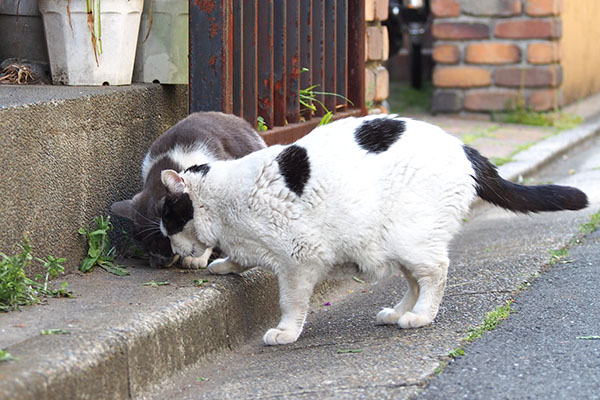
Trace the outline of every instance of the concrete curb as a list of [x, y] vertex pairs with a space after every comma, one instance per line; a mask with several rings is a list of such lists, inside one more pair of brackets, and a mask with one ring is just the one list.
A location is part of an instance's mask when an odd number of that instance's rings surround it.
[[507, 180], [516, 181], [521, 177], [524, 177], [535, 172], [546, 165], [556, 157], [561, 155], [576, 146], [582, 143], [600, 133], [600, 117], [598, 115], [577, 127], [560, 133], [558, 135], [552, 136], [534, 145], [528, 149], [518, 153], [513, 157], [513, 161], [498, 168], [500, 175]]
[[208, 356], [245, 341], [259, 329], [275, 322], [279, 314], [274, 311], [278, 302], [277, 281], [273, 275], [259, 270], [245, 272], [243, 278], [222, 279], [191, 296], [181, 297], [153, 314], [143, 314], [114, 326], [104, 326], [93, 332], [74, 332], [68, 335], [35, 336], [7, 348], [19, 360], [0, 364], [0, 399], [6, 400], [18, 398], [22, 400], [97, 398], [116, 399], [142, 398], [163, 380]]

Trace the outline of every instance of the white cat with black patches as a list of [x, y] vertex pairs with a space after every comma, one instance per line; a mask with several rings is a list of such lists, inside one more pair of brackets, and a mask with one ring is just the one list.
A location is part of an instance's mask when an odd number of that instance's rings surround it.
[[354, 264], [363, 272], [379, 278], [401, 270], [408, 282], [408, 289], [401, 301], [392, 308], [385, 308], [375, 316], [378, 324], [396, 324], [402, 328], [417, 328], [431, 323], [437, 314], [446, 283], [449, 243], [458, 230], [476, 196], [508, 210], [526, 213], [544, 211], [577, 210], [587, 206], [587, 195], [575, 188], [551, 185], [525, 187], [499, 178], [494, 166], [484, 157], [438, 127], [422, 122], [390, 116], [371, 116], [340, 120], [318, 128], [292, 145], [271, 147], [251, 154], [239, 160], [213, 162], [192, 168], [180, 175], [175, 171], [163, 171], [162, 180], [169, 192], [164, 202], [161, 227], [178, 253], [196, 242], [222, 248], [230, 257], [209, 264], [209, 271], [220, 274], [232, 272], [238, 273], [255, 266], [269, 269], [277, 275], [280, 287], [281, 320], [277, 327], [267, 331], [263, 339], [268, 346], [295, 342], [302, 331], [314, 285], [329, 275], [336, 265]]
[[[252, 152], [266, 147], [265, 143], [249, 123], [238, 117], [218, 112], [198, 112], [190, 115], [176, 124], [164, 133], [153, 143], [145, 157], [142, 166], [143, 190], [131, 199], [116, 202], [110, 207], [113, 214], [132, 220], [134, 237], [149, 255], [149, 264], [154, 267], [169, 267], [175, 259], [169, 239], [162, 234], [159, 229], [160, 215], [166, 191], [160, 176], [161, 172], [166, 169], [173, 169], [181, 171], [188, 167], [213, 161], [239, 158]], [[185, 257], [182, 261], [183, 268], [205, 268], [212, 250], [197, 243], [185, 249]]]

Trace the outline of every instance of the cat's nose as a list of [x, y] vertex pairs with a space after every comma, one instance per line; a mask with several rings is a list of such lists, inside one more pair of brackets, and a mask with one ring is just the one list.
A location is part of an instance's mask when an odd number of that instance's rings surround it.
[[149, 259], [149, 263], [152, 268], [169, 268], [173, 266], [178, 260], [180, 256], [176, 254], [170, 257], [166, 257], [159, 255], [153, 255], [151, 254]]

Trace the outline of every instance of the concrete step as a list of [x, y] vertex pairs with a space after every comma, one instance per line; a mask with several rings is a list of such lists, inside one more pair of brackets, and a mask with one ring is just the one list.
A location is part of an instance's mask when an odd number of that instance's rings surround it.
[[[2, 189], [0, 195], [0, 251], [10, 254], [16, 252], [24, 234], [30, 238], [34, 249], [34, 256], [45, 258], [48, 254], [67, 259], [66, 272], [74, 272], [87, 251], [85, 242], [78, 233], [78, 229], [91, 223], [95, 216], [108, 214], [110, 205], [114, 201], [129, 198], [141, 188], [141, 161], [153, 140], [172, 125], [187, 115], [187, 86], [141, 85], [119, 87], [14, 86], [0, 84], [0, 153]], [[38, 266], [27, 271], [31, 276], [42, 271]]]

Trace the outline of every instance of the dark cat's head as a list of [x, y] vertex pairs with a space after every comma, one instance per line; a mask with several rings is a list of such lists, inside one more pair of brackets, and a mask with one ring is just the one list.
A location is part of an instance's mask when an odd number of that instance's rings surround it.
[[131, 220], [133, 224], [133, 236], [136, 241], [149, 256], [149, 262], [152, 267], [163, 268], [170, 266], [175, 260], [175, 256], [172, 251], [171, 244], [169, 238], [164, 236], [160, 230], [160, 214], [164, 201], [166, 193], [161, 193], [159, 197], [157, 198], [144, 191], [133, 197], [133, 199], [115, 202], [111, 207], [111, 212], [116, 215]]

